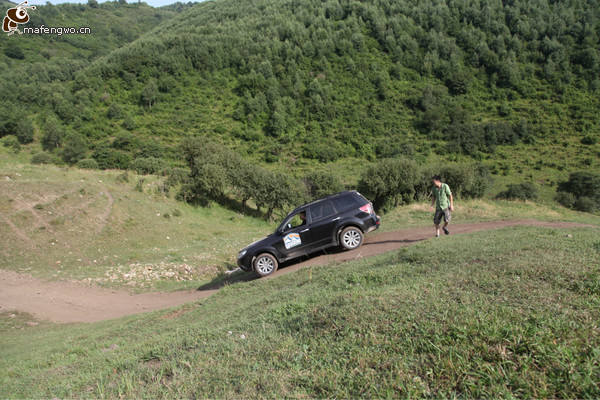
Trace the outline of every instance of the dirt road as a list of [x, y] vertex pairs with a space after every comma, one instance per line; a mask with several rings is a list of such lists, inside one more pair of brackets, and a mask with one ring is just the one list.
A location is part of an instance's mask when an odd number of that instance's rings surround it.
[[[0, 311], [23, 311], [42, 319], [54, 322], [91, 322], [116, 318], [128, 315], [176, 306], [200, 299], [207, 298], [218, 290], [218, 286], [201, 288], [197, 290], [166, 293], [158, 292], [139, 294], [130, 294], [125, 292], [85, 286], [69, 282], [47, 282], [36, 279], [30, 275], [0, 270]], [[433, 231], [433, 227], [419, 227], [408, 229], [367, 235], [362, 247], [353, 251], [334, 251], [327, 254], [320, 254], [298, 263], [282, 266], [270, 279], [293, 272], [305, 267], [345, 261], [371, 256], [389, 251], [431, 238]], [[523, 220], [488, 222], [468, 224], [452, 224], [451, 235], [475, 232], [519, 225], [541, 226], [555, 228], [569, 228], [586, 226], [581, 224], [561, 222], [546, 222]], [[248, 273], [235, 278], [239, 281], [255, 279], [254, 274]]]

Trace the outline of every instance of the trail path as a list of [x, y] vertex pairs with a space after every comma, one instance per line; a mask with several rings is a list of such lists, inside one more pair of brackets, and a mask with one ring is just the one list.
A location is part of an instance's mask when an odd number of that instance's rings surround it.
[[[134, 314], [172, 307], [208, 297], [219, 290], [219, 286], [205, 287], [199, 289], [166, 293], [158, 292], [135, 294], [114, 290], [84, 286], [74, 282], [47, 282], [34, 278], [30, 275], [0, 269], [0, 310], [5, 312], [24, 311], [37, 317], [55, 322], [91, 322], [111, 319]], [[433, 232], [433, 227], [418, 227], [407, 229], [367, 235], [362, 247], [353, 251], [335, 251], [311, 257], [304, 261], [284, 266], [277, 271], [269, 279], [296, 271], [305, 267], [352, 260], [367, 257], [386, 252], [430, 238]], [[563, 222], [546, 222], [527, 220], [509, 220], [505, 221], [451, 225], [451, 234], [454, 235], [521, 225], [538, 226], [554, 228], [571, 228], [588, 226], [582, 224]], [[254, 273], [247, 273], [236, 281], [245, 281], [255, 279]]]

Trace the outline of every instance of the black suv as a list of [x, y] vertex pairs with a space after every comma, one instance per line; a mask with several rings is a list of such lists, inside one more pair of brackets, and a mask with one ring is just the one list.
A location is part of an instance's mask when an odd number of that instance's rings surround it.
[[344, 191], [312, 202], [301, 206], [288, 214], [273, 234], [242, 249], [238, 255], [238, 266], [245, 271], [255, 270], [260, 276], [266, 276], [277, 270], [279, 263], [330, 247], [340, 245], [345, 249], [352, 250], [360, 247], [363, 241], [363, 235], [378, 228], [380, 224], [380, 217], [375, 214], [372, 204], [356, 191]]

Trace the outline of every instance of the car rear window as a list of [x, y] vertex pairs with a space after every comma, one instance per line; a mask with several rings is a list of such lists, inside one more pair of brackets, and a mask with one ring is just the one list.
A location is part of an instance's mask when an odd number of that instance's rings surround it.
[[324, 201], [317, 204], [310, 208], [310, 212], [312, 221], [315, 221], [329, 216], [335, 213], [335, 211], [332, 205], [329, 201]]
[[344, 211], [350, 208], [359, 206], [357, 199], [353, 196], [347, 195], [349, 196], [343, 196], [336, 199], [332, 200], [337, 211], [340, 212]]

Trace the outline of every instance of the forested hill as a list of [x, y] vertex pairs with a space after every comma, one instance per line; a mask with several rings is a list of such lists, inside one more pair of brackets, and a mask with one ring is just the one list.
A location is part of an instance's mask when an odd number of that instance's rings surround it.
[[[219, 0], [197, 4], [130, 43], [97, 60], [69, 82], [50, 84], [52, 96], [39, 96], [32, 93], [48, 93], [43, 85], [28, 86], [29, 98], [16, 89], [31, 78], [14, 76], [2, 83], [3, 104], [21, 104], [38, 113], [33, 121], [47, 150], [59, 153], [67, 137], [79, 137], [88, 150], [78, 157], [90, 157], [98, 146], [111, 146], [122, 153], [111, 166], [124, 167], [135, 157], [155, 156], [178, 160], [173, 144], [186, 135], [207, 135], [259, 161], [294, 163], [304, 159], [327, 162], [349, 157], [371, 160], [400, 155], [426, 160], [433, 152], [448, 158], [494, 159], [496, 150], [505, 146], [530, 146], [532, 152], [550, 143], [558, 144], [568, 168], [592, 157], [589, 167], [597, 164], [597, 151], [570, 145], [590, 135], [592, 144], [599, 126], [600, 54], [600, 4], [591, 0], [555, 1], [424, 1]], [[127, 23], [110, 23], [109, 31], [70, 39], [97, 42], [128, 30]], [[141, 151], [131, 146], [137, 138], [155, 138], [153, 150]], [[140, 16], [133, 6], [113, 6], [113, 15]], [[30, 44], [26, 37], [10, 38], [10, 44], [26, 49]], [[10, 68], [5, 57], [0, 69]], [[0, 42], [6, 49], [7, 37]]]
[[[36, 10], [28, 9], [29, 22], [18, 27], [22, 31], [24, 27], [31, 28], [90, 28], [91, 34], [15, 34], [9, 37], [5, 32], [0, 32], [0, 136], [16, 133], [14, 116], [19, 116], [18, 120], [23, 119], [22, 113], [14, 110], [26, 108], [28, 116], [40, 112], [44, 115], [32, 121], [41, 128], [49, 115], [56, 114], [62, 117], [61, 124], [65, 129], [73, 122], [73, 118], [64, 118], [64, 112], [75, 107], [79, 101], [73, 82], [77, 72], [89, 66], [94, 60], [113, 51], [132, 41], [178, 13], [174, 10], [159, 9], [151, 7], [144, 3], [127, 4], [123, 1], [99, 3], [91, 1], [87, 4], [67, 4], [53, 5], [49, 2], [42, 6], [36, 6]], [[0, 10], [4, 19], [9, 8], [14, 8], [17, 4], [1, 0]]]

